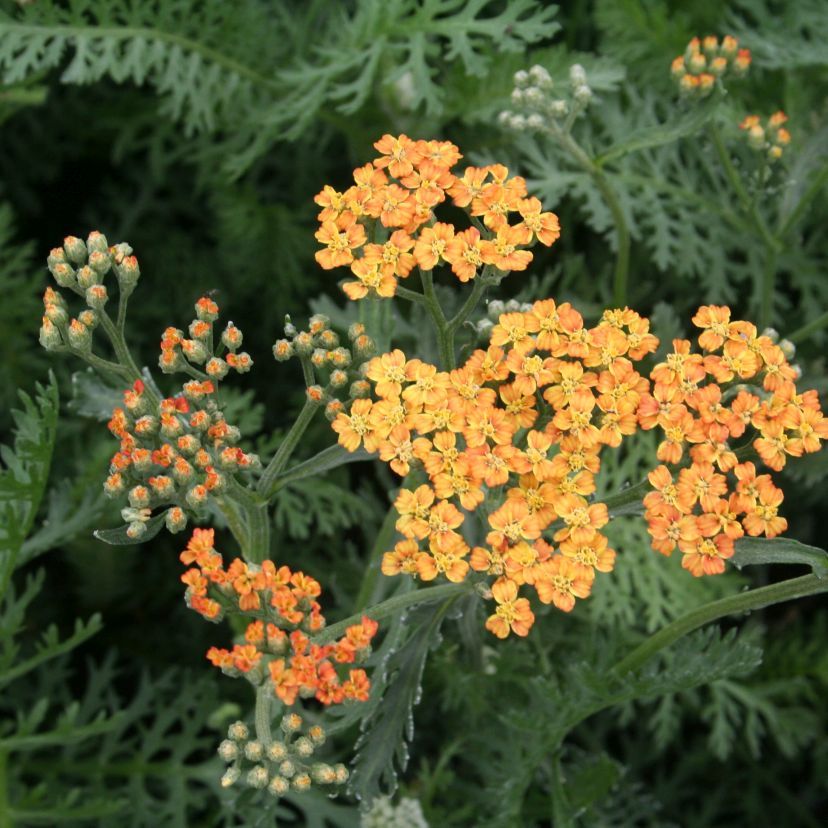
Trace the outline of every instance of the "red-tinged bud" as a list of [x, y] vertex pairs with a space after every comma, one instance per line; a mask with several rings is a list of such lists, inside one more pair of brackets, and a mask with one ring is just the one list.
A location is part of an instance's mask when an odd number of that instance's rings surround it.
[[327, 351], [317, 347], [313, 352], [310, 358], [311, 364], [316, 368], [321, 368], [327, 363]]
[[719, 48], [718, 38], [715, 36], [705, 36], [702, 42], [702, 48], [706, 55], [710, 57], [717, 57]]
[[355, 352], [360, 358], [364, 359], [368, 357], [373, 356], [376, 351], [376, 345], [369, 335], [364, 334], [354, 339], [354, 346]]
[[90, 255], [90, 260], [93, 253], [109, 253], [109, 248], [108, 241], [104, 235], [98, 231], [91, 231], [88, 236], [86, 242], [87, 249]]
[[194, 465], [201, 470], [205, 470], [211, 465], [212, 461], [211, 455], [204, 448], [199, 448], [196, 452], [193, 461]]
[[142, 448], [137, 448], [132, 453], [132, 461], [135, 468], [139, 473], [143, 473], [149, 470], [152, 464], [152, 454], [150, 450]]
[[158, 431], [159, 423], [158, 418], [152, 415], [145, 415], [140, 417], [135, 421], [134, 430], [136, 435], [143, 437], [147, 437], [153, 435]]
[[116, 472], [108, 476], [104, 484], [104, 489], [105, 493], [108, 497], [113, 498], [121, 495], [126, 488], [125, 483], [121, 474]]
[[205, 432], [211, 425], [209, 413], [200, 410], [193, 413], [189, 421], [190, 427], [199, 432]]
[[208, 342], [212, 329], [212, 327], [210, 323], [200, 320], [193, 320], [189, 326], [190, 336], [203, 342]]
[[129, 538], [133, 540], [138, 540], [146, 533], [147, 529], [145, 523], [138, 521], [134, 521], [129, 524], [126, 533]]
[[333, 330], [324, 330], [317, 338], [318, 343], [327, 350], [331, 350], [339, 346], [339, 337]]
[[683, 56], [678, 56], [672, 61], [671, 68], [671, 75], [677, 80], [681, 79], [687, 72]]
[[196, 314], [198, 319], [205, 322], [213, 322], [218, 318], [219, 312], [218, 305], [211, 299], [205, 296], [200, 298], [195, 305]]
[[162, 435], [169, 439], [176, 438], [183, 433], [183, 425], [177, 416], [169, 413], [163, 413], [160, 419], [160, 430]]
[[309, 330], [311, 334], [316, 335], [321, 333], [330, 327], [330, 318], [323, 314], [314, 314], [309, 321]]
[[738, 50], [738, 40], [730, 35], [728, 35], [723, 38], [720, 49], [721, 54], [725, 57], [729, 59], [735, 56]]
[[366, 380], [357, 380], [350, 385], [349, 396], [352, 399], [358, 399], [368, 397], [371, 392], [371, 384]]
[[39, 334], [39, 343], [47, 350], [54, 350], [60, 347], [63, 343], [61, 334], [58, 328], [45, 314], [42, 319], [42, 323]]
[[243, 339], [243, 333], [230, 321], [223, 332], [221, 338], [222, 342], [229, 351], [234, 351], [241, 346]]
[[69, 343], [71, 347], [81, 351], [87, 351], [91, 349], [92, 337], [91, 331], [82, 322], [77, 319], [72, 319], [67, 332]]
[[133, 250], [131, 246], [127, 243], [123, 242], [109, 247], [109, 251], [113, 258], [114, 262], [119, 265], [123, 263], [124, 259], [132, 254]]
[[64, 303], [48, 303], [44, 302], [44, 316], [55, 325], [63, 326], [67, 324], [69, 320], [69, 316]]
[[101, 277], [105, 276], [112, 267], [112, 259], [108, 251], [96, 251], [89, 254], [89, 266]]
[[97, 327], [99, 323], [99, 317], [97, 312], [91, 309], [87, 309], [78, 314], [78, 320], [91, 331]]
[[365, 325], [359, 322], [355, 322], [349, 327], [348, 332], [348, 337], [352, 342], [364, 334], [365, 334]]
[[172, 533], [176, 533], [182, 531], [187, 526], [187, 519], [185, 511], [179, 507], [173, 507], [167, 511], [165, 520], [166, 528]]
[[87, 254], [87, 249], [83, 240], [73, 236], [68, 236], [64, 239], [63, 246], [64, 250], [69, 261], [76, 265], [82, 264], [86, 262]]
[[86, 290], [86, 301], [89, 306], [96, 310], [102, 310], [108, 299], [106, 286], [98, 284], [100, 285], [94, 285]]
[[328, 361], [337, 368], [343, 369], [348, 367], [351, 363], [352, 357], [350, 352], [347, 348], [339, 347], [328, 353]]
[[57, 262], [50, 270], [58, 285], [62, 287], [70, 288], [76, 286], [75, 271], [68, 263], [63, 262]]
[[229, 370], [229, 366], [224, 360], [217, 357], [212, 357], [207, 363], [205, 369], [206, 373], [213, 379], [220, 380], [226, 376]]
[[151, 516], [151, 510], [148, 508], [139, 508], [129, 507], [121, 510], [121, 516], [129, 525], [127, 530], [127, 534], [130, 538], [135, 539], [140, 538], [146, 531], [146, 524]]
[[200, 441], [194, 435], [183, 435], [177, 439], [176, 445], [179, 451], [186, 456], [193, 456], [201, 447]]
[[199, 484], [191, 488], [187, 493], [185, 497], [186, 501], [192, 508], [197, 509], [203, 505], [206, 501], [208, 496], [208, 491], [204, 485]]
[[707, 65], [707, 61], [704, 55], [700, 53], [694, 53], [685, 61], [690, 72], [694, 74], [698, 74], [705, 70]]
[[325, 415], [328, 420], [332, 422], [335, 420], [338, 415], [344, 411], [344, 405], [339, 399], [333, 399], [327, 403], [325, 410]]
[[169, 477], [165, 475], [154, 476], [149, 478], [148, 482], [153, 491], [159, 498], [166, 499], [172, 497], [175, 492], [175, 485], [173, 480]]
[[202, 400], [208, 395], [214, 393], [215, 387], [211, 381], [203, 381], [193, 380], [184, 384], [183, 389], [184, 397], [188, 400], [194, 402]]
[[708, 73], [699, 74], [699, 91], [702, 97], [706, 97], [713, 90], [715, 83], [715, 79], [714, 75]]
[[170, 374], [175, 372], [183, 367], [185, 363], [180, 353], [175, 349], [170, 348], [168, 349], [162, 349], [159, 359], [158, 365], [162, 372], [166, 374]]
[[293, 345], [286, 339], [280, 339], [275, 342], [273, 346], [273, 355], [276, 360], [281, 362], [286, 361], [292, 357], [294, 353]]
[[748, 71], [751, 61], [751, 54], [749, 49], [740, 49], [732, 64], [734, 73], [738, 76], [743, 76]]
[[[115, 267], [115, 271], [118, 281], [121, 293], [125, 296], [130, 295], [134, 289], [140, 277], [140, 268], [136, 257], [131, 255], [126, 255]], [[118, 262], [118, 258], [116, 253], [114, 261]]]
[[721, 77], [727, 69], [727, 62], [726, 58], [719, 56], [712, 60], [709, 67], [711, 74], [717, 77]]
[[325, 393], [323, 388], [318, 385], [312, 385], [306, 389], [306, 395], [308, 400], [319, 405], [323, 404], [325, 400]]
[[253, 361], [249, 354], [245, 352], [241, 352], [239, 353], [228, 353], [226, 360], [228, 365], [239, 373], [245, 373], [249, 372], [253, 365]]
[[182, 457], [178, 456], [175, 460], [172, 466], [172, 473], [175, 480], [180, 484], [186, 484], [191, 482], [194, 476], [194, 470], [191, 464]]
[[150, 504], [150, 491], [144, 485], [139, 485], [134, 487], [129, 491], [128, 498], [130, 505], [135, 509], [146, 508]]
[[208, 358], [208, 352], [206, 346], [201, 341], [193, 339], [184, 339], [181, 343], [181, 347], [184, 354], [190, 362], [201, 364]]

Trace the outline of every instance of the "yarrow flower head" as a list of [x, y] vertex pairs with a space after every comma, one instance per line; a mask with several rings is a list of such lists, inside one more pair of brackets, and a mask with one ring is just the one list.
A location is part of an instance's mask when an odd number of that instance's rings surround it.
[[[650, 383], [635, 370], [635, 364], [658, 346], [646, 320], [630, 309], [606, 312], [596, 327], [587, 328], [580, 313], [567, 303], [559, 304], [550, 299], [534, 303], [526, 311], [503, 312], [489, 332], [489, 347], [475, 351], [461, 368], [446, 372], [396, 350], [372, 359], [365, 370], [375, 395], [357, 400], [332, 422], [340, 443], [350, 452], [361, 446], [380, 455], [402, 477], [415, 468], [425, 470], [428, 482], [401, 491], [395, 503], [399, 516], [396, 526], [403, 538], [382, 560], [385, 575], [405, 573], [428, 582], [441, 576], [460, 583], [475, 572], [491, 578], [496, 608], [486, 627], [498, 637], [527, 634], [535, 618], [528, 599], [518, 593], [533, 589], [540, 601], [568, 611], [590, 592], [596, 572], [611, 571], [615, 556], [601, 530], [608, 520], [606, 505], [590, 502], [603, 448], [616, 445], [639, 428], [635, 412]], [[462, 531], [470, 512], [482, 514], [488, 529], [484, 544], [469, 546]]]
[[[476, 278], [485, 266], [502, 276], [509, 272], [525, 270], [533, 256], [529, 249], [536, 241], [549, 247], [560, 235], [556, 215], [541, 212], [538, 200], [528, 197], [523, 177], [510, 177], [505, 166], [466, 167], [462, 173], [454, 170], [462, 156], [456, 146], [448, 141], [414, 140], [405, 135], [384, 135], [375, 145], [380, 157], [354, 171], [354, 184], [342, 194], [327, 185], [314, 199], [321, 208], [316, 238], [324, 247], [316, 253], [317, 262], [325, 269], [348, 266], [354, 279], [343, 284], [344, 292], [355, 301], [369, 296], [394, 297], [400, 279], [406, 279], [416, 267], [426, 272], [445, 266], [463, 283]], [[471, 216], [474, 226], [460, 228], [438, 219], [437, 210], [448, 200]]]
[[740, 462], [732, 443], [755, 436], [751, 444], [760, 459], [774, 472], [783, 469], [789, 456], [797, 457], [820, 450], [822, 440], [828, 438], [828, 420], [824, 419], [815, 391], [799, 393], [795, 384], [797, 372], [785, 355], [794, 351], [790, 343], [776, 344], [770, 335], [759, 334], [752, 323], [732, 320], [729, 307], [702, 306], [692, 320], [702, 331], [697, 341], [702, 352], [693, 352], [690, 340], [674, 339], [672, 352], [650, 372], [654, 385], [639, 404], [638, 419], [643, 430], [660, 428], [665, 438], [656, 452], [662, 464], [648, 475], [653, 491], [643, 499], [653, 548], [667, 556], [677, 548], [683, 555], [682, 565], [695, 575], [723, 573], [725, 560], [734, 554], [734, 542], [744, 535], [774, 537], [787, 529], [787, 521], [777, 513], [784, 496], [768, 474], [759, 474], [753, 461]]
[[684, 53], [673, 60], [671, 67], [671, 74], [679, 86], [682, 95], [697, 97], [705, 97], [712, 92], [717, 83], [730, 76], [742, 77], [747, 71], [751, 62], [751, 52], [747, 49], [739, 47], [738, 39], [728, 34], [720, 41], [716, 36], [708, 36], [702, 39], [695, 37], [690, 41]]

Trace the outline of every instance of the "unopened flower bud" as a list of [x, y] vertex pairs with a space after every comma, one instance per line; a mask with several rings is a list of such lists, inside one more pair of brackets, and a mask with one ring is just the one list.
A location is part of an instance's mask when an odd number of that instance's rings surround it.
[[550, 114], [555, 118], [563, 118], [569, 113], [569, 105], [566, 100], [561, 99], [557, 99], [550, 102], [549, 109]]
[[192, 339], [184, 339], [181, 343], [181, 347], [184, 354], [190, 362], [198, 363], [202, 363], [208, 358], [208, 352], [206, 346], [201, 341]]
[[87, 309], [78, 314], [78, 321], [91, 331], [97, 327], [99, 322], [99, 317], [97, 312], [91, 309]]
[[499, 318], [506, 310], [505, 303], [501, 300], [496, 299], [489, 302], [487, 306], [487, 314], [491, 320], [497, 321]]
[[174, 534], [181, 531], [187, 527], [187, 516], [183, 509], [179, 507], [173, 507], [167, 511], [165, 519], [165, 524], [168, 531]]
[[249, 737], [249, 730], [246, 724], [241, 721], [236, 721], [228, 727], [228, 737], [235, 741], [246, 741]]
[[518, 107], [523, 107], [525, 100], [525, 90], [522, 88], [515, 88], [511, 94], [511, 100], [512, 104]]
[[221, 759], [226, 762], [232, 762], [238, 757], [239, 753], [237, 744], [229, 739], [225, 739], [220, 744], [217, 751]]
[[229, 370], [229, 366], [224, 360], [217, 357], [212, 357], [207, 363], [205, 367], [206, 372], [212, 379], [221, 380], [226, 376]]
[[314, 782], [321, 784], [334, 784], [336, 781], [336, 773], [333, 767], [324, 763], [315, 763], [311, 768], [311, 776]]
[[334, 330], [325, 330], [320, 334], [318, 335], [317, 340], [320, 345], [327, 350], [331, 350], [338, 347], [339, 343], [339, 337]]
[[67, 331], [68, 339], [70, 346], [78, 350], [86, 351], [91, 348], [92, 337], [91, 332], [82, 322], [77, 319], [72, 319]]
[[319, 725], [315, 725], [308, 729], [308, 736], [315, 746], [321, 746], [326, 741], [326, 735], [324, 729]]
[[293, 341], [293, 345], [297, 353], [303, 356], [308, 356], [313, 352], [314, 348], [313, 338], [308, 332], [302, 331], [296, 335]]
[[347, 368], [351, 363], [352, 359], [351, 352], [346, 348], [342, 347], [338, 347], [333, 350], [328, 352], [328, 361], [337, 368], [342, 369]]
[[527, 118], [527, 128], [531, 130], [536, 131], [543, 129], [545, 124], [543, 116], [538, 113], [532, 113]]
[[302, 718], [297, 713], [291, 713], [286, 715], [285, 715], [281, 721], [280, 726], [284, 732], [289, 734], [297, 731], [301, 729], [303, 722]]
[[524, 96], [524, 102], [527, 106], [535, 108], [539, 107], [543, 102], [544, 98], [543, 94], [539, 88], [533, 86], [526, 89], [523, 94]]
[[275, 342], [272, 348], [274, 357], [278, 361], [285, 361], [291, 358], [294, 353], [293, 345], [286, 339], [280, 339]]
[[583, 105], [587, 104], [592, 99], [592, 90], [588, 85], [584, 84], [575, 88], [573, 96], [577, 102]]
[[104, 492], [108, 497], [113, 498], [122, 494], [126, 487], [122, 474], [116, 472], [108, 476], [104, 483]]
[[150, 500], [150, 492], [144, 485], [139, 485], [132, 488], [128, 495], [128, 499], [131, 506], [137, 509], [149, 506]]
[[327, 351], [320, 348], [316, 348], [311, 355], [310, 360], [312, 365], [316, 368], [321, 368], [327, 363]]
[[332, 399], [326, 404], [325, 411], [325, 416], [329, 421], [333, 422], [339, 414], [344, 411], [344, 405], [339, 399]]
[[570, 83], [573, 89], [576, 89], [580, 86], [586, 85], [587, 81], [587, 75], [582, 65], [576, 63], [571, 66], [569, 72], [569, 77]]
[[87, 249], [91, 259], [92, 253], [108, 253], [109, 249], [109, 245], [105, 236], [98, 231], [91, 231], [88, 236], [86, 242]]
[[64, 240], [63, 245], [66, 255], [69, 261], [76, 265], [80, 265], [86, 262], [87, 254], [87, 249], [83, 240], [73, 236], [67, 236]]
[[232, 767], [227, 769], [221, 778], [221, 786], [225, 788], [232, 786], [237, 782], [240, 776], [240, 770], [236, 767]]
[[370, 395], [371, 391], [371, 384], [366, 380], [357, 380], [351, 384], [349, 391], [349, 397], [352, 399], [364, 398]]
[[551, 76], [545, 67], [536, 64], [530, 68], [529, 75], [531, 80], [535, 85], [544, 89], [551, 88], [553, 84]]
[[509, 128], [513, 114], [510, 110], [503, 110], [498, 114], [497, 119], [498, 125], [504, 128]]
[[53, 273], [56, 266], [60, 264], [66, 264], [67, 262], [66, 254], [62, 246], [51, 250], [47, 258], [47, 265], [51, 273]]
[[519, 88], [522, 88], [528, 85], [530, 80], [528, 71], [523, 70], [519, 70], [514, 74], [513, 79], [514, 85]]
[[89, 258], [89, 266], [101, 277], [105, 276], [112, 267], [112, 259], [108, 251], [95, 251], [90, 253]]
[[266, 752], [269, 759], [275, 762], [281, 762], [288, 756], [288, 750], [285, 744], [279, 741], [273, 741], [268, 747]]
[[354, 340], [354, 349], [356, 354], [359, 358], [364, 359], [374, 355], [376, 351], [376, 345], [373, 339], [366, 334], [362, 334]]
[[39, 334], [39, 343], [47, 350], [53, 350], [62, 346], [62, 338], [58, 328], [46, 315], [42, 319], [42, 323]]
[[315, 335], [327, 330], [330, 326], [330, 318], [322, 314], [314, 314], [309, 321], [309, 330], [311, 334]]
[[348, 337], [350, 341], [353, 341], [364, 334], [365, 334], [365, 327], [363, 323], [358, 322], [354, 322], [349, 326], [348, 331]]
[[337, 784], [344, 784], [348, 780], [349, 776], [348, 770], [344, 764], [339, 763], [334, 766], [334, 770], [336, 775], [336, 780]]
[[343, 388], [348, 382], [348, 375], [346, 371], [337, 369], [330, 374], [330, 383], [333, 388]]
[[146, 533], [147, 529], [145, 523], [138, 521], [134, 521], [128, 524], [126, 532], [127, 536], [132, 540], [136, 540], [142, 537]]
[[285, 796], [289, 789], [289, 784], [288, 780], [280, 776], [274, 776], [271, 780], [268, 786], [268, 791], [273, 795], [277, 797]]
[[781, 158], [783, 151], [782, 147], [775, 145], [769, 147], [767, 153], [768, 160], [771, 162], [775, 162]]
[[510, 127], [514, 131], [520, 132], [525, 130], [527, 125], [526, 119], [523, 115], [519, 114], [514, 114], [511, 120]]
[[323, 388], [318, 385], [311, 385], [306, 390], [306, 395], [308, 400], [312, 402], [320, 405], [325, 402], [325, 393]]
[[82, 290], [87, 290], [90, 286], [100, 283], [100, 277], [97, 272], [93, 270], [90, 266], [84, 264], [77, 272], [76, 277], [78, 285]]
[[207, 296], [203, 296], [197, 300], [194, 307], [198, 320], [209, 323], [213, 322], [218, 318], [219, 310], [217, 303]]
[[717, 77], [721, 77], [727, 69], [727, 60], [723, 57], [719, 56], [712, 60], [709, 67], [710, 73]]
[[228, 350], [234, 351], [241, 346], [243, 339], [243, 333], [230, 321], [223, 332], [221, 338], [222, 342]]
[[291, 760], [287, 759], [280, 763], [279, 768], [279, 773], [283, 776], [289, 779], [295, 775], [297, 770], [295, 764]]
[[94, 309], [99, 310], [103, 309], [108, 299], [106, 286], [98, 284], [88, 288], [86, 292], [86, 301], [89, 306]]
[[58, 285], [62, 287], [72, 287], [76, 284], [75, 271], [68, 263], [63, 262], [59, 262], [49, 269]]
[[293, 779], [291, 781], [291, 787], [300, 792], [306, 791], [312, 786], [311, 778], [306, 772], [298, 775]]
[[307, 737], [303, 736], [297, 739], [293, 744], [293, 748], [296, 754], [301, 757], [304, 758], [311, 756], [314, 750], [314, 746], [310, 740]]
[[728, 35], [723, 38], [720, 48], [721, 54], [727, 58], [732, 58], [737, 54], [738, 48], [738, 40], [730, 35]]
[[796, 353], [796, 347], [793, 342], [787, 339], [783, 339], [778, 344], [785, 357], [789, 362], [793, 360]]
[[129, 295], [134, 289], [140, 277], [140, 269], [136, 257], [130, 255], [123, 258], [120, 264], [116, 265], [115, 270], [119, 285], [122, 294]]
[[244, 756], [251, 761], [256, 762], [260, 760], [264, 755], [264, 748], [260, 741], [252, 740], [247, 743], [244, 747]]
[[757, 124], [748, 129], [748, 143], [751, 148], [756, 149], [762, 149], [765, 145], [765, 132], [762, 126]]
[[519, 301], [515, 299], [509, 299], [505, 304], [505, 311], [511, 313], [515, 313], [520, 311], [521, 306]]

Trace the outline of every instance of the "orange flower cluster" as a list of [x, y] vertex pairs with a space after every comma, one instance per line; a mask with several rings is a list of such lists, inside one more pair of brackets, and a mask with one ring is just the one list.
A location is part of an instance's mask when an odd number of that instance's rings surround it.
[[766, 152], [768, 160], [775, 161], [782, 156], [784, 148], [790, 143], [791, 137], [787, 129], [782, 126], [787, 121], [787, 117], [782, 111], [778, 111], [769, 117], [764, 125], [758, 115], [747, 115], [738, 126], [746, 133], [748, 145], [753, 149]]
[[110, 464], [110, 473], [104, 484], [106, 494], [115, 498], [128, 490], [129, 507], [121, 513], [129, 525], [128, 534], [135, 539], [144, 534], [152, 509], [167, 506], [166, 525], [171, 532], [179, 531], [185, 527], [188, 513], [198, 514], [211, 494], [222, 490], [226, 484], [225, 475], [259, 466], [257, 455], [246, 453], [234, 444], [241, 438], [238, 429], [229, 425], [213, 399], [215, 388], [212, 380], [193, 380], [184, 384], [182, 395], [153, 402], [156, 398], [148, 394], [143, 381], [137, 380], [124, 394], [124, 407], [115, 407], [108, 428], [121, 443]]
[[[496, 577], [493, 594], [498, 606], [486, 625], [497, 636], [526, 635], [534, 619], [528, 600], [517, 595], [523, 585], [533, 586], [540, 600], [567, 611], [589, 594], [596, 571], [611, 571], [615, 555], [600, 530], [608, 521], [606, 505], [586, 500], [594, 491], [603, 446], [616, 446], [637, 428], [637, 406], [650, 385], [632, 365], [658, 346], [647, 321], [629, 309], [606, 311], [597, 327], [585, 328], [581, 314], [567, 303], [558, 305], [552, 299], [536, 302], [528, 312], [504, 313], [492, 329], [489, 348], [475, 351], [462, 367], [447, 373], [397, 350], [369, 361], [366, 372], [378, 399], [358, 399], [332, 422], [341, 444], [351, 452], [362, 446], [377, 453], [401, 476], [416, 466], [425, 470], [429, 483], [401, 491], [395, 505], [399, 514], [397, 529], [405, 538], [383, 557], [382, 571], [389, 576], [402, 572], [429, 581], [441, 574], [453, 582], [463, 581], [471, 569]], [[470, 549], [459, 530], [465, 519], [461, 510], [486, 512], [489, 529], [485, 544]], [[557, 549], [541, 535], [547, 530]]]
[[[637, 416], [642, 429], [661, 428], [665, 437], [656, 454], [662, 464], [648, 476], [654, 490], [645, 497], [646, 517], [655, 550], [668, 556], [677, 546], [683, 554], [682, 565], [695, 575], [721, 573], [734, 550], [734, 541], [743, 535], [775, 537], [786, 529], [788, 523], [777, 513], [784, 496], [767, 474], [757, 475], [754, 462], [739, 462], [731, 442], [747, 436], [749, 427], [759, 433], [752, 446], [767, 466], [777, 471], [784, 467], [788, 455], [796, 457], [819, 450], [821, 440], [828, 439], [828, 421], [822, 416], [816, 391], [798, 393], [795, 384], [797, 373], [788, 362], [782, 348], [748, 322], [731, 320], [728, 307], [702, 306], [692, 320], [703, 331], [697, 341], [703, 353], [691, 353], [691, 341], [674, 339], [672, 353], [652, 370], [653, 390], [641, 398]], [[687, 448], [691, 463], [674, 474], [668, 467], [682, 463]]]
[[214, 324], [219, 314], [219, 308], [213, 300], [206, 296], [201, 298], [195, 303], [196, 317], [189, 326], [190, 339], [179, 329], [169, 326], [162, 335], [159, 366], [164, 373], [186, 370], [193, 365], [203, 365], [207, 376], [216, 381], [224, 379], [231, 368], [240, 373], [248, 372], [254, 363], [247, 352], [237, 352], [242, 343], [243, 335], [239, 329], [230, 321], [222, 332], [218, 348], [214, 350]]
[[[462, 283], [474, 279], [482, 265], [491, 266], [502, 272], [525, 270], [533, 256], [526, 248], [537, 241], [549, 247], [560, 235], [557, 215], [542, 211], [540, 200], [528, 197], [524, 178], [509, 176], [506, 166], [467, 167], [460, 177], [451, 171], [462, 156], [455, 145], [447, 141], [412, 140], [404, 134], [397, 137], [386, 134], [375, 145], [381, 157], [354, 171], [354, 184], [342, 194], [327, 185], [314, 199], [321, 208], [316, 239], [324, 246], [315, 257], [324, 270], [348, 265], [356, 279], [343, 285], [348, 297], [355, 300], [371, 295], [394, 297], [399, 278], [407, 278], [415, 266], [426, 272], [446, 264]], [[435, 221], [435, 210], [447, 198], [474, 217], [475, 225], [459, 231], [450, 223]], [[517, 214], [517, 223], [510, 224], [509, 214]]]
[[217, 621], [228, 611], [257, 616], [246, 628], [243, 644], [236, 644], [232, 650], [210, 647], [206, 658], [231, 676], [245, 674], [256, 684], [269, 675], [275, 695], [286, 705], [293, 705], [298, 697], [314, 697], [324, 705], [337, 704], [347, 700], [366, 701], [371, 684], [364, 670], [352, 668], [343, 680], [333, 664], [352, 664], [366, 657], [379, 624], [365, 615], [360, 624], [349, 627], [338, 641], [321, 646], [313, 643], [308, 635], [324, 628], [325, 622], [318, 599], [322, 589], [317, 581], [301, 572], [291, 572], [287, 566], [278, 567], [269, 559], [258, 566], [236, 558], [225, 570], [222, 557], [215, 549], [213, 529], [195, 529], [186, 549], [180, 555], [181, 562], [191, 567], [180, 578], [187, 586], [185, 598], [187, 605], [209, 620]]
[[716, 80], [730, 74], [741, 76], [747, 72], [751, 61], [751, 52], [747, 49], [739, 49], [737, 39], [729, 35], [724, 37], [720, 43], [716, 36], [708, 36], [701, 40], [696, 36], [690, 41], [684, 54], [677, 57], [673, 60], [671, 68], [672, 75], [678, 82], [682, 93], [703, 97], [709, 94], [714, 87]]

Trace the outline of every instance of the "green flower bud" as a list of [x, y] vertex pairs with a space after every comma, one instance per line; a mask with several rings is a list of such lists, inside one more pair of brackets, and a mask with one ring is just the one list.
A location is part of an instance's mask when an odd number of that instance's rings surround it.
[[88, 236], [86, 242], [87, 249], [90, 256], [90, 261], [93, 253], [108, 253], [109, 247], [106, 237], [101, 233], [97, 231], [92, 231]]
[[288, 753], [287, 747], [283, 742], [275, 741], [268, 746], [266, 753], [269, 759], [274, 762], [281, 762], [287, 757]]
[[273, 346], [273, 354], [275, 359], [280, 362], [289, 360], [294, 354], [294, 349], [292, 344], [286, 339], [280, 339], [275, 342]]
[[290, 713], [283, 717], [280, 724], [281, 729], [288, 734], [293, 733], [301, 729], [303, 722], [302, 718], [297, 713]]
[[108, 299], [107, 288], [103, 285], [97, 284], [87, 289], [85, 298], [88, 305], [95, 310], [102, 310]]
[[324, 763], [317, 763], [312, 766], [310, 771], [313, 781], [319, 784], [334, 784], [336, 781], [336, 772], [333, 767]]
[[232, 767], [227, 769], [227, 770], [222, 777], [220, 783], [222, 787], [226, 788], [235, 784], [238, 780], [240, 776], [240, 770], [236, 767]]
[[78, 285], [81, 289], [86, 290], [92, 286], [100, 283], [100, 275], [88, 265], [83, 265], [77, 272], [76, 276]]
[[238, 758], [239, 753], [237, 744], [229, 739], [225, 739], [220, 744], [217, 752], [222, 760], [228, 763], [233, 761]]
[[248, 739], [249, 735], [249, 730], [246, 724], [241, 721], [236, 721], [228, 727], [228, 737], [235, 741], [244, 741]]
[[293, 749], [298, 756], [305, 758], [311, 756], [314, 750], [314, 746], [311, 741], [311, 740], [304, 736], [300, 736], [293, 744]]
[[73, 236], [68, 236], [64, 239], [63, 246], [68, 260], [74, 264], [79, 265], [85, 263], [87, 256], [87, 249], [83, 240]]
[[99, 322], [99, 317], [96, 311], [89, 309], [78, 314], [78, 321], [91, 331], [97, 327]]
[[299, 792], [303, 792], [307, 790], [311, 787], [311, 777], [306, 773], [302, 773], [291, 780], [291, 787]]
[[61, 334], [58, 328], [49, 318], [44, 316], [39, 335], [39, 343], [47, 350], [53, 350], [58, 348], [63, 344]]
[[285, 795], [289, 789], [289, 782], [284, 777], [276, 776], [271, 779], [268, 790], [273, 796], [280, 797]]
[[90, 253], [89, 260], [89, 266], [101, 277], [105, 276], [112, 267], [112, 258], [108, 251], [95, 251]]
[[68, 328], [67, 335], [70, 346], [81, 351], [87, 351], [91, 349], [92, 337], [91, 331], [82, 322], [77, 319], [73, 319]]
[[167, 530], [174, 534], [186, 528], [187, 522], [186, 512], [179, 507], [172, 507], [166, 514], [165, 522]]
[[256, 762], [260, 760], [264, 755], [264, 749], [262, 743], [256, 740], [251, 740], [244, 747], [244, 756], [251, 761]]
[[74, 287], [76, 283], [75, 275], [75, 271], [69, 264], [59, 262], [53, 266], [50, 270], [58, 285], [62, 287]]
[[280, 763], [279, 768], [279, 773], [283, 776], [289, 779], [293, 777], [296, 773], [296, 766], [291, 760], [287, 759]]

